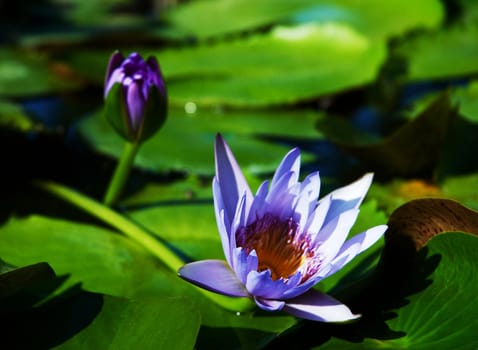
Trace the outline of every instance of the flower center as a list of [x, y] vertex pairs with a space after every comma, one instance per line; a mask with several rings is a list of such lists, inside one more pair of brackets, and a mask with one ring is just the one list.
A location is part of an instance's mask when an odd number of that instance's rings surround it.
[[249, 252], [255, 249], [258, 259], [258, 271], [270, 269], [273, 281], [282, 278], [287, 278], [294, 274], [303, 264], [306, 260], [314, 255], [309, 248], [309, 244], [306, 235], [298, 235], [298, 224], [292, 219], [281, 221], [276, 217], [271, 214], [266, 215], [247, 226], [239, 229], [236, 234], [237, 245], [243, 247]]

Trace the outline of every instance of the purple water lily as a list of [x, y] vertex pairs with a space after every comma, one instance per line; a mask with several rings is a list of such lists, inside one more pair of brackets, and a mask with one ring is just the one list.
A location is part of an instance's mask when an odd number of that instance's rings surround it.
[[145, 61], [140, 54], [134, 52], [125, 58], [120, 52], [116, 52], [110, 57], [106, 74], [104, 94], [106, 102], [107, 117], [119, 133], [129, 141], [143, 140], [151, 136], [163, 123], [166, 117], [167, 103], [166, 87], [156, 58], [152, 56]]
[[331, 193], [318, 201], [320, 185], [319, 173], [315, 172], [306, 177], [303, 182], [299, 182], [300, 152], [296, 147], [286, 155], [277, 169], [270, 184], [268, 180], [261, 184], [254, 197], [231, 151], [219, 134], [215, 143], [216, 175], [212, 182], [216, 217], [224, 252], [227, 262], [219, 260], [205, 260], [187, 264], [179, 270], [179, 275], [188, 281], [208, 290], [229, 296], [252, 297], [261, 309], [272, 311], [281, 310], [302, 318], [326, 322], [341, 322], [358, 318], [348, 307], [335, 299], [312, 288], [320, 281], [338, 271], [356, 256], [374, 244], [388, 228], [384, 225], [374, 227], [347, 240], [347, 236], [359, 213], [359, 207], [372, 181], [372, 174], [367, 174], [355, 182]]

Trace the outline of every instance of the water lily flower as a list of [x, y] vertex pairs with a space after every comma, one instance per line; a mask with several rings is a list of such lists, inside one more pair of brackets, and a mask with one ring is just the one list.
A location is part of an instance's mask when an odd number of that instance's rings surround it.
[[179, 271], [180, 277], [205, 289], [228, 296], [251, 297], [261, 309], [272, 311], [281, 310], [301, 318], [326, 322], [341, 322], [358, 318], [348, 307], [332, 297], [312, 288], [317, 283], [338, 271], [356, 256], [374, 244], [383, 234], [387, 227], [383, 225], [371, 228], [347, 240], [347, 236], [359, 213], [359, 207], [372, 181], [372, 174], [367, 174], [352, 184], [336, 190], [319, 200], [320, 178], [318, 172], [314, 172], [299, 183], [300, 152], [298, 148], [292, 149], [283, 159], [270, 182], [266, 181], [259, 187], [254, 197], [230, 149], [222, 137], [217, 135], [215, 145], [216, 175], [213, 180], [213, 192], [216, 217], [226, 261], [218, 260], [203, 260], [184, 265]]
[[159, 65], [155, 57], [151, 56], [146, 61], [135, 51], [125, 58], [118, 50], [110, 58], [106, 74], [104, 94], [105, 100], [105, 112], [108, 120], [119, 134], [128, 141], [142, 141], [152, 136], [164, 123], [167, 113], [167, 96], [165, 83], [161, 73]]

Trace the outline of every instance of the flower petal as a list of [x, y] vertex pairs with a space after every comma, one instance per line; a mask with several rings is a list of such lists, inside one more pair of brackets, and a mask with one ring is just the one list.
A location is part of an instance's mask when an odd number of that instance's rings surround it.
[[321, 183], [319, 173], [320, 172], [316, 171], [308, 175], [301, 184], [301, 196], [306, 196], [311, 200], [311, 204], [317, 205], [317, 201], [320, 191], [320, 187]]
[[368, 173], [358, 180], [344, 187], [338, 189], [330, 193], [329, 196], [331, 196], [332, 200], [327, 216], [325, 220], [325, 224], [327, 223], [337, 216], [346, 211], [351, 209], [355, 209], [359, 207], [363, 200], [371, 184], [373, 177], [373, 173]]
[[220, 186], [225, 212], [226, 219], [231, 223], [235, 213], [237, 204], [241, 196], [245, 193], [246, 197], [246, 205], [250, 205], [252, 201], [252, 194], [248, 185], [232, 152], [221, 135], [217, 134], [215, 142], [215, 153], [216, 175]]
[[349, 308], [332, 297], [314, 290], [311, 290], [306, 293], [293, 299], [287, 300], [283, 310], [286, 312], [298, 317], [314, 321], [331, 322], [343, 322], [353, 320], [358, 318], [361, 316], [353, 314]]
[[247, 280], [247, 276], [250, 271], [257, 270], [258, 266], [258, 258], [255, 251], [253, 250], [248, 254], [242, 247], [238, 247], [233, 249], [232, 253], [233, 255], [233, 268], [237, 276], [245, 286]]
[[120, 82], [115, 80], [111, 83], [110, 80], [112, 74], [114, 70], [116, 70], [121, 64], [124, 60], [124, 57], [121, 52], [117, 51], [115, 51], [111, 56], [109, 60], [106, 72], [105, 78], [105, 82], [104, 86], [109, 88], [105, 88], [105, 97], [111, 86], [114, 82]]
[[300, 281], [302, 277], [301, 273], [297, 273], [285, 280], [285, 279], [280, 278], [274, 281], [271, 276], [271, 271], [268, 269], [260, 272], [256, 271], [251, 271], [247, 276], [246, 287], [249, 293], [254, 296], [263, 298], [268, 299], [280, 299], [285, 292], [290, 289], [296, 286]]
[[224, 206], [220, 189], [219, 184], [216, 177], [213, 180], [213, 192], [216, 221], [220, 235], [223, 251], [225, 255], [227, 262], [232, 266], [230, 258], [230, 253], [231, 249], [230, 242], [230, 234], [229, 229], [231, 226], [229, 219], [225, 217]]
[[293, 185], [295, 184], [298, 185], [294, 179], [296, 175], [292, 172], [288, 172], [283, 175], [275, 184], [276, 185], [270, 187], [269, 193], [267, 194], [266, 199], [267, 212], [280, 216], [287, 212], [290, 215], [295, 205], [295, 201], [297, 200], [297, 191], [298, 187]]
[[129, 113], [130, 119], [129, 121], [131, 126], [134, 131], [138, 131], [139, 128], [142, 122], [143, 117], [143, 113], [146, 101], [141, 90], [140, 82], [133, 81], [127, 89], [127, 102]]
[[276, 171], [273, 177], [271, 184], [271, 188], [275, 186], [278, 181], [282, 178], [282, 176], [289, 172], [295, 173], [294, 182], [298, 182], [300, 167], [300, 152], [299, 148], [295, 148], [288, 152], [281, 162]]
[[387, 228], [387, 225], [381, 225], [372, 228], [361, 233], [356, 235], [345, 242], [341, 248], [337, 255], [330, 263], [332, 266], [331, 270], [324, 275], [322, 275], [322, 278], [329, 276], [339, 270], [354, 258], [372, 245], [382, 237]]
[[358, 215], [359, 211], [358, 209], [353, 209], [342, 213], [326, 224], [316, 236], [314, 244], [318, 245], [316, 251], [319, 255], [323, 256], [325, 261], [327, 262], [333, 259], [337, 254], [344, 243]]
[[203, 260], [184, 265], [184, 266], [179, 269], [178, 273], [180, 277], [196, 285], [208, 290], [221, 294], [230, 296], [245, 297], [249, 296], [245, 287], [240, 281], [225, 261], [219, 260]]
[[246, 200], [246, 195], [244, 194], [240, 199], [237, 204], [237, 208], [236, 208], [232, 224], [229, 233], [230, 231], [230, 246], [233, 250], [236, 246], [236, 238], [237, 230], [242, 227], [246, 227], [246, 217], [247, 219], [246, 212], [245, 204]]
[[313, 238], [319, 233], [322, 227], [328, 212], [331, 202], [331, 197], [327, 196], [321, 200], [318, 204], [309, 215], [308, 221], [304, 229], [305, 233], [306, 232]]
[[276, 300], [270, 300], [261, 298], [257, 298], [255, 297], [254, 299], [257, 305], [262, 309], [268, 311], [278, 311], [282, 309], [284, 307], [285, 303], [284, 301]]
[[259, 187], [253, 200], [248, 214], [247, 225], [252, 223], [265, 214], [265, 200], [268, 193], [268, 189], [269, 181], [265, 180]]

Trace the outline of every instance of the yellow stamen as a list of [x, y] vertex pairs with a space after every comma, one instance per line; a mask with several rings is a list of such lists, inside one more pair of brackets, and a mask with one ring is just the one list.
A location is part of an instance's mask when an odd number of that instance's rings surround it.
[[258, 259], [258, 271], [263, 271], [270, 268], [272, 279], [275, 280], [282, 278], [287, 278], [294, 274], [302, 265], [306, 258], [306, 252], [307, 244], [301, 239], [296, 236], [297, 224], [291, 220], [281, 222], [277, 218], [267, 215], [265, 217], [251, 224], [242, 231], [244, 242], [237, 241], [242, 246], [250, 251], [255, 249]]

